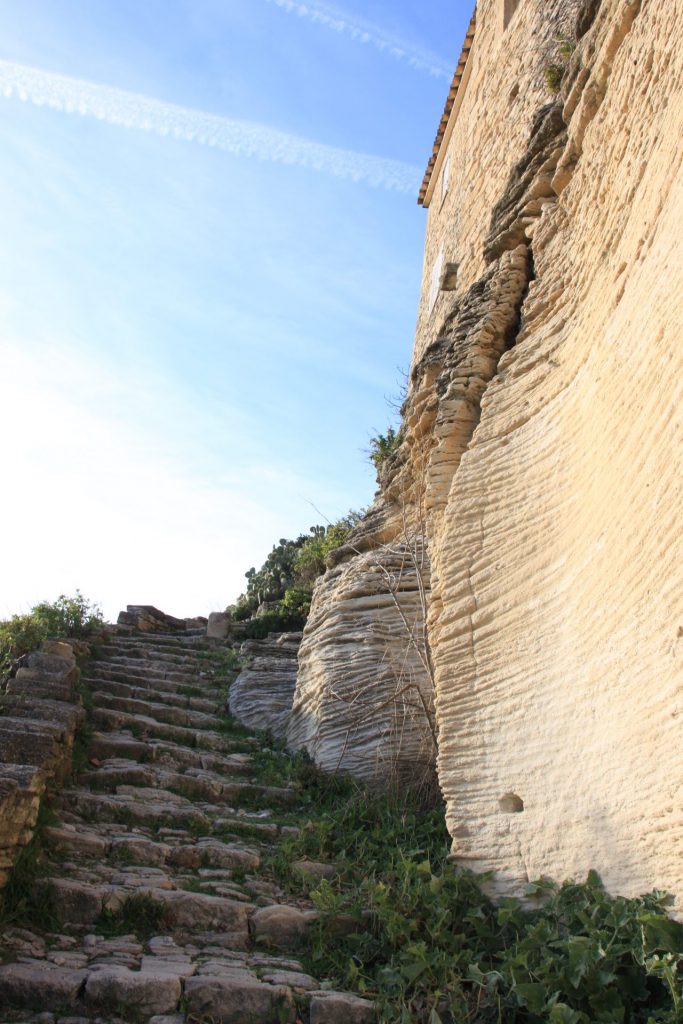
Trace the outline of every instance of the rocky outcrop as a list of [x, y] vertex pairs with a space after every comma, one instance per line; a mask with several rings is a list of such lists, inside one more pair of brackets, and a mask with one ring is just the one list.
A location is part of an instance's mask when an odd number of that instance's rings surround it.
[[229, 689], [229, 711], [236, 719], [249, 728], [270, 731], [275, 739], [284, 741], [291, 712], [297, 672], [297, 655], [301, 639], [301, 633], [269, 634], [268, 639], [245, 641], [241, 646], [240, 652], [244, 667]]
[[290, 749], [305, 749], [325, 771], [350, 773], [371, 783], [412, 781], [419, 784], [431, 779], [435, 756], [433, 693], [428, 647], [426, 643], [424, 612], [430, 572], [420, 535], [382, 544], [366, 536], [363, 542], [370, 548], [346, 556], [318, 582], [299, 657], [299, 674], [287, 739]]
[[34, 652], [23, 659], [14, 677], [7, 682], [0, 707], [0, 888], [6, 884], [10, 871], [22, 850], [32, 838], [42, 798], [48, 784], [63, 781], [70, 771], [73, 742], [77, 728], [84, 721], [85, 715], [74, 692], [80, 675], [71, 646], [63, 642], [45, 641], [40, 652]]
[[127, 626], [134, 630], [141, 632], [184, 632], [188, 629], [199, 628], [206, 625], [206, 620], [190, 620], [182, 619], [169, 615], [150, 605], [127, 605], [126, 610], [119, 613], [117, 622], [119, 626]]

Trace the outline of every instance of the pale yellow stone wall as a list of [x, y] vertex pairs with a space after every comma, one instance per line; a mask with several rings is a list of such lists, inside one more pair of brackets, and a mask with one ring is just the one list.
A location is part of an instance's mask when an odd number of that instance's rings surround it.
[[[557, 59], [557, 38], [570, 34], [578, 4], [577, 0], [521, 0], [507, 30], [503, 30], [505, 0], [478, 0], [476, 35], [469, 59], [468, 77], [451, 137], [443, 152], [450, 160], [449, 189], [441, 202], [441, 170], [434, 178], [434, 194], [428, 209], [422, 286], [413, 359], [416, 363], [459, 298], [484, 272], [483, 242], [490, 228], [491, 211], [501, 195], [510, 172], [523, 153], [534, 115], [542, 105], [553, 99], [545, 80], [545, 68]], [[441, 292], [430, 313], [429, 303], [432, 269], [442, 249], [446, 261], [458, 264], [457, 290]]]
[[610, 890], [631, 895], [659, 887], [683, 897], [683, 540], [680, 517], [683, 494], [683, 276], [681, 254], [683, 211], [683, 48], [674, 27], [683, 24], [683, 0], [602, 0], [596, 21], [575, 56], [582, 67], [564, 108], [570, 138], [555, 181], [560, 200], [547, 206], [532, 236], [536, 277], [522, 311], [523, 326], [515, 348], [505, 354], [483, 399], [481, 420], [455, 474], [432, 554], [440, 576], [440, 609], [432, 628], [439, 738], [438, 767], [456, 859], [476, 869], [493, 869], [495, 891], [521, 893], [527, 881], [544, 874], [560, 879], [598, 869]]

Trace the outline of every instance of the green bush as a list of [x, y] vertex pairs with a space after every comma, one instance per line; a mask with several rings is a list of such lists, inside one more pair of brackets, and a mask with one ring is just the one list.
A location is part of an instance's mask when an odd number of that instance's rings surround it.
[[363, 512], [357, 512], [352, 510], [345, 516], [326, 527], [320, 526], [311, 527], [310, 531], [312, 535], [298, 551], [294, 560], [294, 568], [295, 580], [299, 587], [311, 587], [317, 578], [325, 572], [327, 558], [330, 553], [344, 544], [353, 530], [363, 518]]
[[[248, 581], [246, 593], [227, 609], [235, 622], [248, 621], [246, 636], [250, 638], [262, 638], [271, 632], [303, 629], [310, 607], [312, 591], [316, 579], [324, 573], [328, 555], [343, 544], [362, 518], [363, 512], [351, 511], [334, 524], [311, 526], [308, 535], [303, 534], [294, 540], [281, 539], [273, 548], [260, 569], [251, 568], [245, 575]], [[271, 603], [276, 606], [254, 619], [254, 614], [262, 603]]]
[[386, 434], [378, 434], [370, 439], [369, 458], [376, 470], [379, 478], [379, 474], [384, 464], [399, 448], [403, 440], [403, 433], [402, 429], [396, 430], [390, 426], [387, 430]]
[[60, 595], [55, 602], [42, 602], [34, 606], [28, 614], [13, 616], [9, 620], [0, 621], [0, 676], [6, 674], [16, 660], [25, 654], [37, 649], [44, 639], [84, 638], [101, 628], [103, 621], [100, 608], [89, 601], [77, 590], [74, 597]]
[[264, 639], [271, 633], [295, 631], [301, 630], [305, 624], [306, 617], [303, 612], [287, 612], [280, 610], [273, 610], [248, 620], [244, 632], [245, 639]]

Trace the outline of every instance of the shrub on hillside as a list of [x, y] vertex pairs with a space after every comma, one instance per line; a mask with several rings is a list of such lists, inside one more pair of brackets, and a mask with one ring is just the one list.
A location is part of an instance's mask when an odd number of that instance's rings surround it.
[[[233, 620], [237, 622], [250, 621], [245, 634], [248, 638], [263, 638], [267, 633], [302, 629], [309, 612], [313, 587], [317, 578], [325, 572], [326, 560], [329, 554], [344, 543], [363, 517], [363, 512], [350, 511], [346, 516], [327, 526], [317, 525], [310, 527], [309, 535], [303, 534], [294, 540], [281, 539], [273, 548], [260, 569], [251, 568], [245, 575], [248, 581], [246, 590], [228, 610]], [[275, 605], [255, 618], [255, 614], [262, 604]]]
[[15, 615], [8, 619], [0, 622], [0, 676], [6, 675], [15, 661], [22, 656], [39, 647], [43, 640], [50, 638], [58, 639], [81, 638], [86, 637], [101, 628], [103, 621], [101, 610], [96, 604], [90, 602], [77, 590], [75, 596], [60, 595], [55, 602], [41, 602], [33, 607], [29, 613]]

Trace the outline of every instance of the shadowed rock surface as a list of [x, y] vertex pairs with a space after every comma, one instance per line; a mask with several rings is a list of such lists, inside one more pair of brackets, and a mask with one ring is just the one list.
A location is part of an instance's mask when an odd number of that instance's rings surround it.
[[241, 645], [240, 652], [244, 667], [230, 688], [229, 699], [230, 713], [247, 728], [270, 731], [275, 739], [282, 740], [286, 738], [296, 682], [297, 670], [297, 656], [302, 637], [301, 633], [271, 634], [266, 640], [247, 640]]

